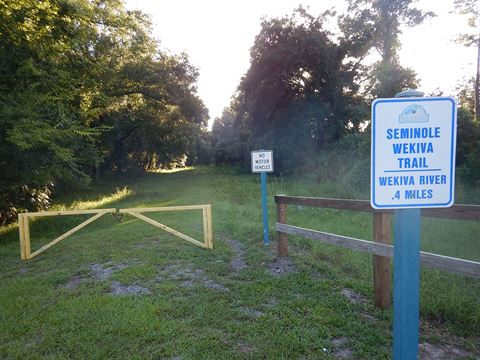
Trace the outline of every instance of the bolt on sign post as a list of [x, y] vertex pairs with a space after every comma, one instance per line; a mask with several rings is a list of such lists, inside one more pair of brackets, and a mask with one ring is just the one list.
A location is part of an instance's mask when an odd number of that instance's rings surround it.
[[390, 99], [376, 99], [372, 104], [371, 187], [371, 206], [377, 209], [395, 209], [394, 230], [394, 288], [393, 353], [395, 360], [404, 360], [417, 359], [419, 330], [419, 296], [421, 208], [431, 208], [450, 207], [454, 200], [455, 158], [457, 119], [455, 99], [448, 97], [423, 97], [423, 92], [407, 90]]
[[252, 173], [260, 173], [261, 177], [261, 196], [262, 202], [263, 224], [263, 241], [265, 246], [269, 245], [268, 218], [267, 195], [267, 172], [274, 172], [273, 161], [273, 152], [270, 150], [259, 150], [251, 152], [251, 169]]

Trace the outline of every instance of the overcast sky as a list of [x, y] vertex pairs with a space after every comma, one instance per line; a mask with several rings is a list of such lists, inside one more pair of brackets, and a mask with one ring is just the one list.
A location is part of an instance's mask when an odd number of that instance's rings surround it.
[[[260, 30], [261, 17], [276, 17], [289, 14], [300, 5], [308, 7], [311, 14], [316, 15], [334, 6], [338, 12], [345, 12], [345, 3], [340, 0], [317, 0], [313, 1], [285, 0], [247, 0], [237, 1], [215, 0], [126, 0], [126, 9], [138, 9], [150, 15], [154, 25], [153, 36], [160, 40], [160, 47], [173, 53], [186, 52], [192, 64], [199, 68], [200, 75], [198, 85], [199, 94], [209, 110], [211, 124], [214, 118], [221, 115], [223, 108], [229, 105], [230, 99], [242, 77], [249, 67], [249, 49], [253, 44], [255, 36]], [[453, 43], [456, 35], [466, 29], [466, 20], [464, 16], [449, 14], [453, 9], [453, 0], [419, 0], [416, 6], [435, 12], [438, 16], [417, 27], [404, 30], [401, 36], [402, 48], [399, 54], [402, 65], [414, 68], [421, 80], [421, 90], [428, 93], [440, 87], [447, 95], [452, 95], [457, 84], [462, 78], [475, 76], [476, 51]]]

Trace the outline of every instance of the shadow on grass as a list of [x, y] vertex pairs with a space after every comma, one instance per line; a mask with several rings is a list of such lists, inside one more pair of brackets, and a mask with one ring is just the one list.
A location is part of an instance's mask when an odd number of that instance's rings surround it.
[[[191, 174], [194, 168], [186, 168], [162, 172], [150, 172], [138, 177], [124, 177], [107, 179], [95, 182], [88, 189], [81, 191], [76, 191], [60, 195], [55, 199], [53, 205], [47, 210], [54, 211], [60, 211], [94, 209], [108, 208], [135, 207], [135, 203], [140, 202], [140, 206], [145, 206], [153, 200], [157, 202], [157, 206], [163, 206], [174, 205], [177, 201], [172, 199], [158, 204], [158, 200], [167, 194], [163, 191], [158, 191], [153, 185], [160, 181], [175, 182], [183, 179]], [[87, 216], [67, 216], [69, 217], [53, 218], [31, 219], [31, 226], [35, 225], [35, 230], [36, 234], [42, 237], [50, 237], [63, 229], [74, 226], [81, 221], [86, 220]], [[14, 223], [0, 228], [0, 245], [16, 241], [18, 241], [18, 224]]]

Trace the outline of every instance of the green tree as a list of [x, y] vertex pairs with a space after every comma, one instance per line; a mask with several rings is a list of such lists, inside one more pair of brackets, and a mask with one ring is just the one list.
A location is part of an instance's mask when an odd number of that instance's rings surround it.
[[10, 1], [0, 0], [0, 222], [9, 221], [20, 208], [38, 209], [47, 206], [52, 187], [66, 189], [86, 183], [101, 170], [119, 172], [140, 171], [152, 166], [154, 157], [159, 165], [166, 164], [185, 154], [196, 157], [198, 139], [203, 135], [208, 115], [203, 103], [197, 96], [195, 85], [198, 74], [185, 54], [175, 56], [160, 52], [155, 39], [151, 37], [151, 25], [147, 16], [137, 11], [126, 11], [121, 0], [26, 0]]
[[369, 49], [369, 42], [361, 37], [349, 36], [348, 32], [334, 35], [324, 25], [334, 14], [329, 11], [315, 18], [301, 7], [290, 16], [262, 20], [261, 29], [251, 49], [251, 66], [241, 81], [231, 105], [214, 124], [213, 135], [216, 162], [233, 163], [248, 165], [250, 150], [261, 147], [274, 149], [277, 160], [276, 171], [290, 172], [303, 165], [303, 161], [348, 133], [357, 131], [367, 116], [368, 106], [362, 97], [357, 95], [359, 87], [356, 81], [362, 68], [361, 60]]
[[399, 36], [401, 32], [401, 25], [412, 27], [420, 24], [435, 14], [431, 12], [424, 12], [413, 6], [415, 0], [350, 0], [347, 15], [342, 18], [341, 27], [347, 26], [350, 31], [358, 37], [363, 39], [373, 49], [380, 55], [381, 59], [368, 68], [365, 76], [367, 93], [373, 98], [382, 97], [391, 97], [396, 93], [409, 87], [414, 87], [418, 85], [415, 72], [400, 65], [398, 55], [398, 50], [400, 46]]
[[355, 57], [362, 53], [361, 42], [346, 38], [336, 39], [324, 25], [326, 20], [333, 13], [327, 12], [318, 17], [311, 16], [302, 8], [298, 8], [291, 16], [267, 20], [263, 20], [261, 29], [251, 50], [251, 66], [240, 83], [236, 109], [236, 122], [243, 124], [235, 126], [247, 129], [250, 133], [246, 146], [247, 152], [255, 147], [272, 147], [278, 154], [287, 147], [297, 145], [298, 151], [282, 156], [284, 163], [278, 162], [277, 169], [291, 171], [300, 164], [297, 160], [306, 157], [306, 153], [315, 151], [338, 139], [346, 133], [357, 129], [365, 114], [360, 111], [366, 105], [360, 97], [356, 96], [358, 88], [354, 80], [358, 73], [358, 62]]
[[231, 109], [225, 109], [223, 112], [221, 117], [215, 119], [212, 128], [212, 145], [216, 164], [224, 164], [228, 165], [243, 164], [246, 150], [245, 148], [250, 132], [242, 133], [240, 126], [241, 122], [237, 121], [236, 112]]
[[457, 12], [461, 14], [465, 14], [469, 16], [468, 20], [468, 24], [472, 30], [472, 32], [463, 34], [459, 37], [458, 41], [468, 47], [477, 47], [477, 65], [474, 86], [475, 112], [475, 117], [477, 121], [480, 121], [480, 3], [475, 0], [455, 0], [454, 6]]
[[470, 80], [460, 85], [457, 89], [457, 97], [459, 106], [457, 116], [457, 140], [456, 163], [459, 175], [462, 180], [470, 184], [475, 186], [480, 183], [480, 123], [475, 120], [475, 102], [474, 83], [475, 79], [471, 78]]

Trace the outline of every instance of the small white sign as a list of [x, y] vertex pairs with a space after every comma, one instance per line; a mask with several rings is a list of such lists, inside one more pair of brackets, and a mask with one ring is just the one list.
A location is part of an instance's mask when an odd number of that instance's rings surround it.
[[373, 208], [405, 208], [448, 207], [452, 205], [454, 200], [455, 159], [457, 121], [456, 116], [456, 101], [452, 98], [442, 98], [409, 98], [377, 99], [372, 104], [371, 143], [371, 204]]
[[251, 151], [251, 169], [252, 173], [270, 172], [274, 172], [273, 161], [273, 152], [270, 150], [260, 150], [256, 151]]

